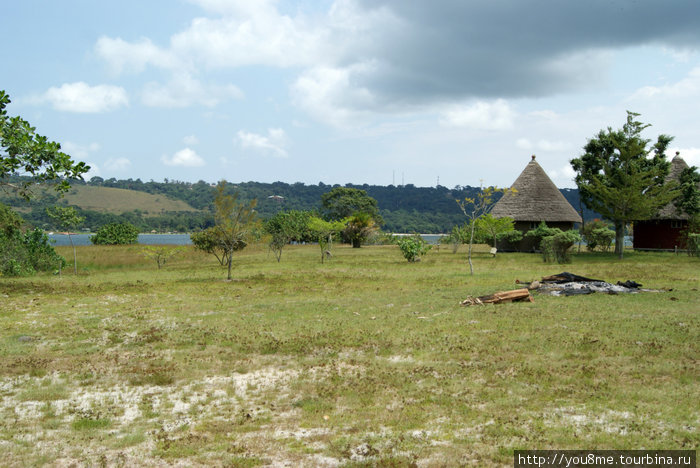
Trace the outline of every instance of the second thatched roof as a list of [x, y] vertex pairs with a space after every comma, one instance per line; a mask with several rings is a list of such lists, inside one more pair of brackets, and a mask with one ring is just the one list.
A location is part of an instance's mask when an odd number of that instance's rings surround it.
[[505, 217], [512, 217], [515, 221], [544, 222], [582, 222], [581, 217], [561, 193], [539, 164], [535, 160], [534, 154], [530, 161], [511, 187], [516, 192], [507, 192], [494, 206], [490, 213], [496, 218]]
[[[651, 219], [687, 220], [689, 217], [687, 213], [683, 212], [679, 212], [674, 203], [675, 202], [671, 202], [661, 209], [657, 215]], [[677, 152], [676, 156], [672, 159], [671, 164], [670, 171], [665, 180], [666, 183], [674, 181], [679, 183], [682, 171], [689, 167], [687, 163], [680, 156]]]

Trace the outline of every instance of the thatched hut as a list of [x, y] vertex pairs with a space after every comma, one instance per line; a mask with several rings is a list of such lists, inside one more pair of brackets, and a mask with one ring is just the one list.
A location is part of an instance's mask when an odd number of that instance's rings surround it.
[[[658, 214], [651, 219], [643, 221], [634, 221], [633, 226], [633, 248], [641, 250], [674, 250], [678, 248], [685, 248], [682, 239], [682, 231], [687, 228], [690, 216], [686, 213], [678, 211], [672, 201], [661, 209]], [[674, 181], [678, 182], [684, 169], [689, 167], [677, 152], [671, 163], [670, 171], [666, 178], [666, 182]]]
[[[496, 218], [509, 217], [515, 219], [515, 228], [524, 233], [535, 228], [543, 221], [550, 227], [565, 230], [573, 229], [575, 223], [582, 223], [581, 217], [566, 199], [538, 163], [533, 155], [530, 161], [511, 187], [514, 191], [506, 193], [494, 206], [490, 213]], [[505, 245], [498, 246], [502, 250], [532, 251], [534, 246], [532, 239], [524, 238], [518, 245]]]

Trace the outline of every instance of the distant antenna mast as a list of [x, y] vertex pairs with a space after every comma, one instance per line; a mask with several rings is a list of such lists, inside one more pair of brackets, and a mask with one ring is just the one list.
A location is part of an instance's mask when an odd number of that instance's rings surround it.
[[440, 185], [439, 178], [439, 174], [437, 177], [437, 183], [436, 187], [439, 187]]
[[404, 174], [402, 171], [402, 184], [400, 185], [404, 186]]

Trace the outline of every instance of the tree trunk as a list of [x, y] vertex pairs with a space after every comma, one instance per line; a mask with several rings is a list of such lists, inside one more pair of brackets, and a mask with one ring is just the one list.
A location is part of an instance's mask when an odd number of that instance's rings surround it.
[[74, 274], [77, 275], [77, 255], [76, 248], [72, 240], [72, 238], [70, 234], [68, 234], [69, 240], [71, 245], [73, 249], [74, 255]]
[[619, 221], [615, 221], [614, 225], [615, 227], [615, 252], [619, 259], [623, 259], [624, 246], [624, 242], [625, 226], [624, 222]]
[[474, 230], [475, 226], [474, 225], [474, 221], [472, 221], [468, 251], [468, 262], [470, 269], [470, 273], [473, 277], [472, 251], [473, 242], [474, 234]]
[[232, 267], [232, 254], [229, 254], [228, 259], [227, 265], [228, 271], [227, 280], [232, 280], [232, 273], [231, 275]]

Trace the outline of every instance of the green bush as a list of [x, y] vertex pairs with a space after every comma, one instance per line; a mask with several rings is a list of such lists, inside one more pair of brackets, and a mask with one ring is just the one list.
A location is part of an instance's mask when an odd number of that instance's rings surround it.
[[589, 251], [593, 251], [599, 247], [602, 251], [607, 252], [610, 248], [615, 238], [615, 232], [607, 222], [596, 219], [585, 224], [581, 232], [582, 236], [586, 243], [586, 246]]
[[516, 230], [514, 230], [503, 233], [497, 235], [498, 242], [504, 242], [511, 245], [514, 245], [521, 241], [523, 237], [522, 231]]
[[112, 223], [101, 227], [96, 233], [96, 234], [90, 237], [91, 242], [96, 245], [112, 245], [133, 244], [137, 242], [139, 231], [136, 227], [129, 223]]
[[57, 254], [49, 242], [48, 236], [41, 229], [36, 229], [23, 233], [18, 229], [0, 229], [0, 275], [9, 276], [30, 276], [39, 271], [50, 271], [61, 268], [66, 264], [65, 259]]
[[557, 228], [549, 228], [543, 220], [537, 228], [529, 231], [525, 234], [525, 237], [534, 239], [534, 247], [537, 249], [542, 249], [541, 244], [542, 240], [546, 237], [553, 236], [563, 231]]
[[404, 257], [410, 262], [414, 262], [419, 261], [420, 257], [428, 252], [433, 247], [427, 243], [420, 235], [416, 234], [415, 235], [403, 237], [398, 239], [397, 243]]
[[544, 262], [570, 263], [571, 259], [569, 250], [575, 243], [579, 242], [581, 238], [579, 232], [574, 230], [562, 231], [557, 228], [553, 228], [554, 234], [543, 238], [541, 242], [541, 248]]

